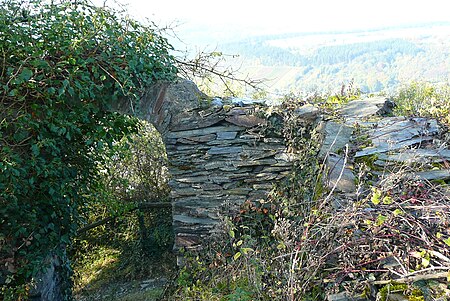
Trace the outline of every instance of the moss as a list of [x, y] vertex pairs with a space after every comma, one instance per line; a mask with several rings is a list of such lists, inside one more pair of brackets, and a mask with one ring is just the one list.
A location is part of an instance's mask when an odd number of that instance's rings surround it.
[[411, 301], [423, 301], [425, 300], [423, 294], [421, 290], [410, 286], [406, 284], [393, 283], [385, 285], [383, 288], [382, 287], [379, 291], [379, 300], [384, 301], [388, 301], [389, 299], [388, 298], [389, 294], [396, 293], [400, 293]]

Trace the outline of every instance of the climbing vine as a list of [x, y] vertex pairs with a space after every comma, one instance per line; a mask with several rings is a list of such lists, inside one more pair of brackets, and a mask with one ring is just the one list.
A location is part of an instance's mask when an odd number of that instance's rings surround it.
[[95, 7], [85, 0], [74, 1], [2, 0], [0, 8], [0, 255], [0, 276], [1, 294], [14, 301], [21, 294], [26, 295], [30, 279], [46, 266], [42, 264], [48, 255], [63, 252], [61, 246], [69, 244], [77, 229], [81, 212], [92, 201], [104, 195], [99, 167], [108, 157], [110, 148], [114, 142], [137, 131], [137, 120], [112, 111], [115, 102], [127, 100], [132, 109], [148, 85], [159, 80], [171, 80], [175, 78], [177, 70], [170, 52], [171, 46], [155, 27], [143, 25], [112, 9]]

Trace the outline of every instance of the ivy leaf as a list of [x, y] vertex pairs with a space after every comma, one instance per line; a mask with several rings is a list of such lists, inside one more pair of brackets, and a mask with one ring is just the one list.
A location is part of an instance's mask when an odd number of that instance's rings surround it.
[[19, 76], [19, 79], [23, 80], [21, 81], [26, 81], [30, 80], [33, 75], [33, 72], [29, 69], [25, 67], [22, 71]]
[[33, 144], [31, 147], [32, 153], [34, 156], [38, 156], [40, 152], [40, 150], [37, 144]]

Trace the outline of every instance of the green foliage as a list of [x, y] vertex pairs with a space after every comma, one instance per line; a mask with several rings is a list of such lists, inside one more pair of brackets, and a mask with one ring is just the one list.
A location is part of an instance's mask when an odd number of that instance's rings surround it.
[[395, 113], [399, 115], [432, 117], [441, 119], [445, 123], [450, 124], [450, 84], [448, 83], [444, 85], [435, 85], [424, 82], [413, 82], [401, 88], [398, 94], [394, 99], [395, 105], [396, 103]]
[[174, 238], [172, 227], [172, 214], [170, 208], [139, 209], [135, 208], [146, 203], [168, 201], [168, 179], [165, 149], [160, 136], [154, 127], [143, 121], [139, 123], [139, 132], [124, 138], [114, 144], [107, 159], [102, 167], [102, 180], [108, 200], [91, 203], [88, 211], [83, 213], [83, 217], [90, 223], [100, 220], [106, 215], [117, 217], [114, 221], [90, 230], [86, 233], [77, 237], [72, 248], [72, 257], [75, 275], [74, 279], [76, 291], [86, 296], [106, 290], [116, 282], [125, 278], [129, 280], [161, 276], [166, 277], [171, 271], [171, 267], [175, 266], [171, 252]]
[[[270, 120], [274, 128], [269, 132], [285, 136], [289, 147], [299, 159], [294, 166], [291, 176], [284, 182], [280, 182], [265, 200], [247, 201], [242, 204], [238, 213], [226, 220], [224, 234], [214, 237], [212, 242], [205, 245], [201, 255], [196, 257], [186, 254], [186, 264], [178, 279], [178, 289], [173, 296], [173, 300], [302, 300], [320, 300], [324, 298], [322, 287], [313, 287], [310, 273], [303, 278], [297, 274], [303, 273], [303, 266], [299, 263], [306, 259], [308, 255], [299, 252], [304, 239], [303, 235], [308, 234], [308, 223], [312, 211], [318, 212], [321, 208], [315, 208], [318, 195], [320, 165], [317, 158], [318, 146], [318, 137], [313, 125], [306, 124], [294, 117], [295, 105], [290, 101], [282, 111], [273, 111]], [[281, 118], [283, 125], [278, 127]]]
[[329, 94], [321, 95], [315, 94], [307, 100], [319, 106], [324, 109], [330, 110], [331, 114], [336, 112], [334, 110], [344, 105], [353, 100], [357, 99], [361, 96], [361, 92], [359, 88], [355, 86], [354, 80], [352, 79], [347, 83], [342, 85], [339, 93], [333, 94]]
[[0, 73], [0, 198], [1, 258], [7, 265], [2, 264], [0, 279], [3, 293], [7, 296], [14, 288], [24, 286], [42, 267], [42, 261], [51, 253], [60, 253], [63, 245], [69, 244], [76, 231], [80, 218], [80, 214], [92, 201], [104, 196], [104, 185], [99, 167], [104, 165], [114, 142], [137, 131], [137, 120], [108, 110], [119, 100], [129, 98], [131, 105], [141, 96], [146, 86], [158, 80], [172, 80], [177, 72], [169, 53], [171, 47], [155, 28], [142, 25], [108, 8], [97, 8], [84, 1], [64, 1], [56, 2], [3, 0], [0, 10], [0, 43], [2, 66]]

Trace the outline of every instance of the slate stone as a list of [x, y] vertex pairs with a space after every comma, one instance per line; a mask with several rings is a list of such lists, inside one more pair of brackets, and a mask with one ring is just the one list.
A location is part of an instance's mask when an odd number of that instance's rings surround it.
[[225, 193], [229, 195], [246, 195], [253, 190], [249, 188], [245, 188], [239, 187], [240, 188], [235, 188], [226, 190]]
[[233, 165], [237, 167], [253, 166], [266, 165], [278, 164], [277, 160], [271, 159], [262, 159], [260, 160], [244, 160], [240, 162], [233, 162]]
[[295, 113], [297, 117], [306, 121], [310, 121], [310, 122], [316, 119], [318, 116], [320, 112], [318, 108], [310, 104], [307, 104], [295, 110]]
[[243, 134], [239, 136], [240, 139], [253, 140], [260, 140], [261, 138], [261, 136], [257, 135], [247, 134]]
[[200, 186], [199, 188], [203, 189], [205, 191], [217, 191], [222, 190], [222, 186], [221, 186], [217, 184], [210, 183], [206, 183], [201, 185]]
[[209, 178], [213, 183], [220, 184], [231, 182], [230, 178], [225, 176], [213, 176]]
[[225, 119], [226, 121], [235, 125], [244, 127], [249, 128], [254, 127], [260, 125], [264, 125], [268, 122], [266, 120], [256, 116], [250, 115], [233, 115], [226, 118]]
[[274, 157], [280, 151], [274, 150], [264, 150], [258, 149], [255, 147], [256, 148], [244, 150], [246, 151], [241, 154], [242, 161], [243, 160], [253, 161], [265, 159], [270, 157]]
[[358, 157], [370, 155], [378, 153], [383, 153], [400, 149], [433, 140], [434, 136], [440, 132], [436, 120], [424, 118], [415, 118], [393, 117], [391, 118], [385, 118], [379, 122], [377, 128], [367, 131], [368, 139], [373, 145], [362, 150], [356, 152], [355, 157]]
[[[334, 188], [332, 187], [336, 187], [335, 189], [342, 192], [355, 192], [356, 190], [355, 177], [352, 171], [347, 164], [344, 168], [344, 158], [338, 155], [334, 154], [329, 154], [326, 161], [326, 165], [327, 169], [325, 177], [326, 184], [330, 190]], [[339, 180], [339, 177], [343, 169], [343, 174]]]
[[249, 110], [250, 109], [238, 107], [233, 107], [235, 108], [231, 108], [229, 112], [228, 112], [225, 114], [229, 116], [236, 115], [244, 115], [248, 114]]
[[446, 169], [442, 170], [434, 170], [417, 172], [415, 173], [419, 178], [431, 181], [434, 180], [449, 180], [450, 178], [450, 169]]
[[209, 162], [203, 165], [203, 166], [206, 170], [210, 170], [224, 168], [231, 166], [233, 166], [232, 163], [233, 162], [223, 161], [212, 161], [214, 162]]
[[389, 106], [388, 104], [384, 104], [389, 100], [384, 97], [370, 97], [370, 98], [355, 100], [351, 101], [345, 105], [343, 107], [339, 112], [342, 115], [346, 117], [351, 117], [362, 118], [372, 116], [379, 114], [384, 110], [385, 106]]
[[206, 176], [191, 177], [193, 176], [189, 177], [179, 177], [175, 179], [175, 181], [183, 183], [203, 183], [208, 181], [210, 177]]
[[277, 173], [281, 171], [286, 171], [291, 169], [291, 168], [290, 164], [289, 166], [271, 167], [264, 168], [263, 171], [267, 173]]
[[207, 154], [211, 155], [230, 154], [234, 153], [238, 153], [242, 152], [243, 149], [242, 146], [237, 146], [235, 147], [211, 147], [207, 152]]
[[216, 139], [217, 135], [215, 134], [209, 134], [207, 135], [197, 136], [193, 136], [184, 138], [180, 138], [176, 140], [179, 143], [192, 144], [196, 144], [210, 141]]
[[238, 132], [234, 131], [235, 132], [221, 132], [217, 133], [217, 139], [220, 140], [231, 140], [236, 138]]
[[216, 134], [220, 132], [231, 131], [240, 131], [246, 129], [243, 127], [236, 126], [232, 125], [228, 125], [230, 126], [215, 126], [206, 128], [189, 130], [185, 131], [173, 131], [166, 134], [165, 137], [170, 139], [173, 138], [185, 138], [189, 137], [205, 135], [210, 134]]
[[346, 144], [349, 144], [353, 131], [352, 127], [332, 121], [329, 121], [325, 124], [323, 133], [324, 137], [319, 153], [319, 157], [324, 157], [328, 152], [335, 153], [344, 148]]
[[406, 149], [398, 153], [392, 154], [388, 154], [382, 153], [378, 154], [378, 160], [389, 161], [404, 163], [420, 163], [437, 162], [437, 163], [445, 161], [450, 161], [450, 150], [442, 149]]
[[273, 184], [256, 184], [252, 185], [253, 189], [258, 190], [262, 190], [260, 189], [267, 190], [271, 189], [273, 188]]
[[221, 98], [216, 97], [212, 99], [211, 104], [212, 106], [223, 107], [223, 102]]

